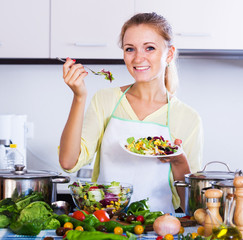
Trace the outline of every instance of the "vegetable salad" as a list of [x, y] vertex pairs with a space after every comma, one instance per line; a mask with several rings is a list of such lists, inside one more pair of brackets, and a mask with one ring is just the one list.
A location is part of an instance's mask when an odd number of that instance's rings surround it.
[[79, 209], [85, 210], [91, 213], [97, 210], [111, 210], [114, 212], [118, 212], [127, 206], [131, 196], [132, 192], [131, 187], [124, 187], [118, 182], [113, 181], [109, 184], [87, 183], [74, 182], [73, 184], [69, 186], [71, 189], [72, 196], [75, 204]]
[[165, 140], [162, 136], [158, 137], [157, 136], [153, 137], [140, 138], [136, 140], [134, 137], [129, 137], [127, 140], [128, 145], [125, 145], [126, 149], [134, 153], [145, 155], [169, 155], [177, 152], [178, 151], [178, 147], [177, 145], [173, 145], [167, 140]]

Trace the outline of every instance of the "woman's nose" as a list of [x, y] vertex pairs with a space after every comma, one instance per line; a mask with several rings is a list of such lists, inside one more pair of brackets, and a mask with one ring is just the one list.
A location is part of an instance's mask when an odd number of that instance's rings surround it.
[[143, 51], [136, 51], [134, 58], [135, 61], [138, 62], [142, 62], [144, 59], [145, 58], [144, 53]]

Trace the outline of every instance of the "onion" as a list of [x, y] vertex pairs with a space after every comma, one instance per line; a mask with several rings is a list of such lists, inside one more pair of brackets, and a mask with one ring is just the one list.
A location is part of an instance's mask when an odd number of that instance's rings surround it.
[[194, 213], [194, 217], [198, 224], [203, 225], [204, 225], [206, 216], [207, 214], [205, 209], [201, 208], [197, 209]]
[[161, 236], [165, 236], [167, 234], [171, 234], [173, 235], [178, 234], [180, 229], [181, 225], [180, 221], [175, 217], [168, 214], [164, 214], [164, 215], [159, 217], [155, 220], [153, 224], [153, 228], [156, 233]]

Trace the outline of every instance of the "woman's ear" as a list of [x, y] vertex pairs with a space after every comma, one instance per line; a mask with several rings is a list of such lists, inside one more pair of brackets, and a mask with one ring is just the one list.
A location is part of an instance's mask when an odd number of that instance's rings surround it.
[[167, 64], [168, 64], [173, 60], [175, 51], [175, 47], [173, 45], [170, 47], [169, 48], [166, 60]]

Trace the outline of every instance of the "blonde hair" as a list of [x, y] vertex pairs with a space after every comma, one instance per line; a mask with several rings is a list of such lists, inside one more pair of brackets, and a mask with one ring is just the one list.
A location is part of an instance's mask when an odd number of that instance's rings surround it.
[[[123, 41], [126, 30], [132, 26], [136, 25], [145, 24], [154, 27], [163, 38], [168, 47], [171, 47], [172, 45], [173, 38], [172, 29], [170, 25], [166, 19], [162, 16], [157, 14], [154, 12], [150, 13], [139, 13], [130, 18], [129, 20], [125, 22], [121, 30], [119, 42], [120, 43], [120, 47], [123, 48]], [[165, 85], [168, 91], [172, 94], [174, 94], [178, 86], [178, 76], [174, 58], [166, 68], [165, 73]]]

